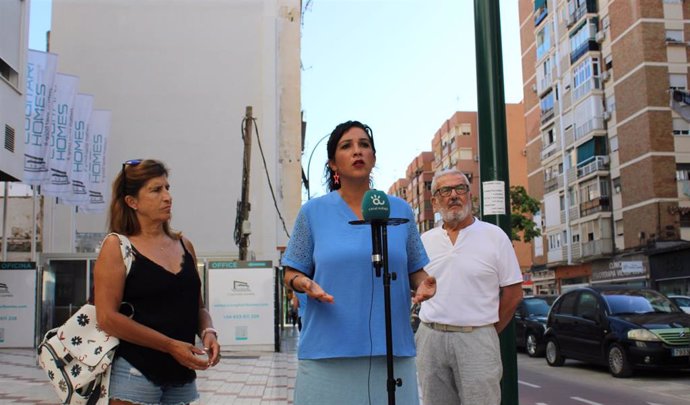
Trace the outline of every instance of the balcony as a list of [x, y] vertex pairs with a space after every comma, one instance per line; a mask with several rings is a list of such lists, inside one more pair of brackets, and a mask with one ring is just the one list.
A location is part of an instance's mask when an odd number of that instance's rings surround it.
[[549, 157], [560, 151], [560, 141], [556, 140], [556, 141], [549, 144], [543, 147], [543, 149], [541, 153], [541, 160], [544, 160]]
[[578, 165], [577, 170], [577, 178], [579, 179], [588, 175], [595, 172], [603, 170], [607, 170], [609, 162], [609, 157], [604, 155], [595, 156]]
[[592, 76], [587, 80], [574, 89], [571, 94], [572, 99], [572, 103], [575, 104], [579, 100], [589, 93], [594, 89], [602, 89], [600, 76]]
[[598, 240], [590, 241], [581, 243], [582, 247], [582, 258], [590, 258], [602, 256], [609, 255], [613, 253], [613, 239], [600, 239]]
[[570, 53], [570, 60], [571, 64], [575, 64], [576, 61], [585, 54], [590, 51], [600, 51], [600, 46], [592, 36], [589, 40], [583, 43], [576, 49]]
[[554, 117], [555, 113], [555, 108], [551, 108], [545, 111], [542, 111], [541, 116], [541, 125], [543, 125]]
[[537, 81], [537, 93], [540, 97], [543, 93], [551, 88], [553, 81], [552, 75], [547, 73], [544, 77]]
[[557, 175], [557, 176], [547, 180], [545, 180], [544, 185], [544, 193], [548, 193], [563, 187], [563, 179], [562, 175]]
[[587, 0], [585, 5], [577, 8], [571, 13], [568, 16], [567, 22], [567, 26], [570, 27], [580, 20], [585, 14], [590, 13], [596, 13], [597, 11], [596, 4], [596, 0]]
[[608, 196], [603, 196], [587, 201], [580, 203], [580, 210], [582, 217], [584, 217], [598, 212], [610, 210], [610, 202]]
[[594, 131], [605, 131], [604, 122], [603, 117], [594, 117], [580, 125], [575, 127], [573, 139], [576, 141], [585, 137]]

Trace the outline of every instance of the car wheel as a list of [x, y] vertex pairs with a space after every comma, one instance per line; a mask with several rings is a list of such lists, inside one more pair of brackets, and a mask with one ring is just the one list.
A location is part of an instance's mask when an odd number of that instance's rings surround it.
[[560, 350], [554, 338], [549, 338], [546, 343], [546, 358], [547, 364], [553, 367], [559, 367], [564, 364], [565, 358], [561, 355]]
[[526, 337], [526, 350], [527, 354], [531, 357], [539, 357], [543, 355], [544, 348], [539, 345], [537, 338], [535, 334], [531, 332], [529, 332]]
[[610, 373], [615, 377], [619, 378], [623, 378], [631, 376], [633, 370], [629, 360], [628, 360], [626, 351], [621, 345], [614, 343], [608, 348], [608, 364]]

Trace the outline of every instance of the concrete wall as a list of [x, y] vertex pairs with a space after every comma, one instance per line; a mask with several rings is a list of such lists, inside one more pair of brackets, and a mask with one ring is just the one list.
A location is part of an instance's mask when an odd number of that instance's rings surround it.
[[[54, 0], [50, 51], [59, 54], [58, 71], [80, 76], [80, 92], [94, 94], [95, 108], [112, 110], [113, 119], [106, 164], [110, 183], [126, 159], [151, 157], [163, 160], [171, 169], [170, 181], [173, 198], [173, 227], [184, 232], [194, 243], [199, 256], [236, 256], [238, 251], [233, 239], [237, 202], [241, 196], [243, 143], [240, 129], [246, 106], [252, 106], [270, 179], [282, 214], [290, 231], [301, 202], [299, 161], [300, 157], [300, 3], [296, 0], [194, 0], [100, 0]], [[275, 209], [256, 137], [253, 133], [250, 187], [251, 221], [250, 250], [261, 260], [277, 259], [276, 247], [286, 245], [287, 238]], [[78, 232], [105, 232], [106, 215], [76, 214], [66, 206], [52, 206], [50, 200], [46, 207], [47, 235], [58, 235], [69, 231], [72, 220]], [[53, 237], [46, 241], [46, 252], [70, 252], [69, 241]]]

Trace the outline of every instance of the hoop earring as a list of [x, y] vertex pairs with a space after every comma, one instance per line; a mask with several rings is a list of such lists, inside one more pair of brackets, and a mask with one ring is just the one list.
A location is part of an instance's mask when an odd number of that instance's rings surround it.
[[333, 177], [333, 181], [334, 185], [339, 185], [340, 183], [339, 177], [340, 179], [340, 177], [338, 173], [336, 172], [334, 172]]

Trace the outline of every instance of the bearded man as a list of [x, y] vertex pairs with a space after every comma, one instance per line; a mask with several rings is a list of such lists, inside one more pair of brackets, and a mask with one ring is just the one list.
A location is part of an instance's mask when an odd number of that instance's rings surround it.
[[434, 176], [431, 187], [433, 208], [442, 217], [442, 224], [422, 235], [423, 244], [431, 261], [425, 268], [426, 272], [437, 279], [437, 288], [435, 296], [422, 304], [419, 315], [421, 324], [415, 336], [417, 348], [417, 367], [424, 405], [499, 405], [501, 401], [500, 381], [502, 376], [502, 365], [498, 335], [511, 320], [522, 297], [522, 276], [514, 249], [509, 238], [501, 228], [472, 216], [472, 198], [468, 178], [455, 168], [438, 171]]

